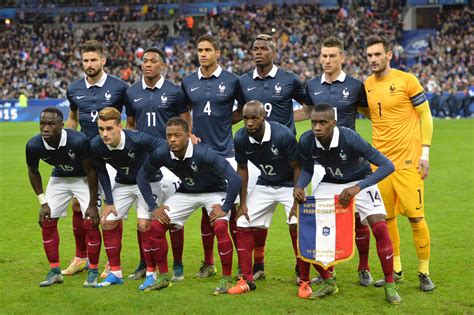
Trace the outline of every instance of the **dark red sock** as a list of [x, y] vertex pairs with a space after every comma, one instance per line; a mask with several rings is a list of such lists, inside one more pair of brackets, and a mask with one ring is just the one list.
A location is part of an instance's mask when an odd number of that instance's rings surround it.
[[236, 219], [237, 210], [235, 206], [236, 205], [234, 205], [231, 210], [231, 215], [229, 221], [229, 231], [235, 248], [237, 249], [237, 217]]
[[265, 245], [268, 232], [268, 229], [254, 228], [256, 229], [252, 229], [253, 236], [254, 240], [254, 264], [258, 264], [263, 265], [264, 263]]
[[84, 226], [86, 231], [87, 249], [90, 266], [91, 269], [95, 269], [98, 268], [99, 261], [102, 241], [101, 237], [100, 228], [94, 228], [91, 220], [84, 220]]
[[171, 244], [172, 246], [173, 257], [174, 263], [182, 263], [183, 252], [184, 246], [184, 226], [179, 229], [175, 229], [174, 227], [169, 230]]
[[355, 222], [355, 242], [358, 250], [359, 256], [359, 262], [358, 271], [365, 269], [370, 271], [368, 259], [370, 244], [370, 229], [368, 225], [364, 225], [360, 222], [360, 218], [356, 217]]
[[59, 236], [57, 227], [58, 219], [51, 219], [49, 220], [44, 220], [42, 226], [42, 241], [45, 252], [48, 260], [50, 264], [51, 268], [59, 267]]
[[324, 280], [328, 279], [332, 277], [331, 273], [329, 269], [325, 269], [319, 265], [315, 264], [313, 264], [314, 267], [318, 272]]
[[239, 248], [237, 249], [238, 253], [239, 266], [241, 267], [242, 273], [245, 279], [249, 281], [253, 281], [252, 256], [252, 252], [254, 245], [254, 241], [252, 232], [252, 228], [243, 228], [237, 227], [237, 233]]
[[393, 275], [393, 248], [391, 240], [388, 232], [387, 225], [385, 221], [380, 221], [371, 226], [373, 234], [376, 240], [376, 244], [378, 256], [381, 263], [383, 272], [385, 276], [385, 282], [394, 282]]
[[111, 270], [118, 270], [121, 265], [120, 257], [121, 249], [121, 242], [119, 226], [115, 228], [110, 230], [103, 230], [103, 236], [104, 246], [108, 259]]
[[156, 266], [151, 248], [151, 237], [152, 233], [150, 228], [148, 231], [142, 232], [138, 231], [139, 238], [141, 243], [140, 248], [144, 249], [143, 250], [144, 257], [143, 258], [146, 264], [147, 270], [150, 269], [155, 270]]
[[297, 235], [297, 230], [293, 228], [290, 225], [289, 231], [295, 256], [296, 258], [296, 262], [298, 266], [299, 272], [299, 274], [301, 281], [309, 281], [310, 264], [306, 262], [305, 262], [298, 258]]
[[151, 223], [151, 235], [150, 242], [154, 260], [156, 263], [160, 274], [167, 273], [169, 272], [167, 255], [168, 253], [168, 243], [166, 237], [166, 232], [168, 229], [168, 227], [158, 221], [154, 220]]
[[137, 228], [137, 239], [139, 248], [140, 260], [142, 262], [144, 262], [146, 260], [145, 255], [143, 248], [142, 234]]
[[[87, 250], [86, 231], [84, 225], [84, 221], [82, 213], [79, 207], [78, 212], [73, 210], [73, 216], [72, 221], [74, 237], [75, 237], [76, 251], [76, 257], [81, 258], [87, 258]], [[73, 203], [73, 208], [75, 208], [74, 201]]]
[[201, 233], [202, 241], [204, 252], [204, 263], [208, 265], [213, 265], [214, 263], [213, 255], [214, 243], [214, 230], [210, 222], [210, 219], [207, 212], [205, 208], [202, 208], [201, 227]]
[[215, 236], [216, 234], [218, 245], [218, 250], [221, 261], [222, 267], [222, 276], [232, 276], [232, 265], [233, 249], [233, 245], [230, 236], [228, 232], [228, 225], [227, 221], [223, 220], [216, 220], [213, 225], [214, 231]]

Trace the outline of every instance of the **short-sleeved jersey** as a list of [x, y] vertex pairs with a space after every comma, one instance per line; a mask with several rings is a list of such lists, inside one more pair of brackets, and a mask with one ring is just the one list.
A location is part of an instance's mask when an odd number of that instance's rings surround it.
[[[303, 170], [311, 174], [313, 173], [315, 161], [325, 168], [326, 173], [321, 182], [336, 183], [347, 183], [359, 180], [364, 182], [358, 183], [363, 186], [361, 189], [375, 184], [393, 171], [393, 167], [390, 169], [391, 162], [377, 150], [368, 143], [359, 135], [351, 129], [343, 127], [335, 127], [333, 137], [328, 150], [324, 149], [323, 147], [315, 137], [312, 130], [306, 131], [301, 137], [299, 143], [299, 150], [301, 157]], [[381, 177], [372, 177], [369, 181], [362, 181], [372, 173], [369, 162], [379, 166]]]
[[[165, 140], [137, 131], [123, 130], [121, 134], [121, 140], [118, 146], [115, 148], [110, 147], [103, 142], [100, 136], [94, 137], [91, 141], [91, 149], [93, 162], [98, 171], [99, 179], [104, 190], [107, 204], [113, 204], [112, 193], [110, 182], [105, 165], [106, 163], [111, 165], [117, 172], [115, 179], [117, 183], [128, 185], [132, 185], [136, 184], [136, 179], [138, 172], [146, 159], [153, 150], [160, 146], [167, 147]], [[157, 181], [161, 178], [155, 178], [154, 181]]]
[[306, 93], [302, 84], [296, 75], [292, 72], [280, 69], [275, 66], [268, 75], [262, 79], [256, 75], [256, 68], [241, 76], [240, 83], [245, 102], [256, 100], [260, 101], [264, 104], [268, 121], [274, 121], [286, 126], [295, 134], [297, 133], [294, 124], [293, 104], [292, 99], [300, 101], [304, 101]]
[[193, 118], [193, 133], [200, 138], [202, 142], [208, 145], [219, 154], [224, 157], [234, 157], [234, 150], [232, 134], [232, 114], [235, 100], [241, 108], [243, 104], [238, 76], [218, 66], [217, 70], [208, 78], [201, 76], [199, 71], [191, 74], [183, 79], [181, 87], [185, 94], [187, 103], [191, 106]]
[[355, 124], [358, 107], [368, 107], [367, 102], [366, 93], [362, 82], [342, 72], [341, 73], [336, 80], [331, 83], [329, 83], [320, 76], [314, 78], [308, 81], [307, 88], [306, 86], [307, 98], [304, 104], [311, 106], [322, 102], [330, 104], [335, 108], [336, 114], [337, 126], [343, 126], [355, 130]]
[[395, 69], [391, 69], [390, 73], [386, 76], [382, 78], [377, 78], [373, 74], [366, 80], [365, 85], [371, 117], [373, 129], [372, 136], [372, 144], [394, 163], [396, 169], [401, 169], [417, 167], [419, 158], [421, 155], [421, 129], [420, 120], [415, 108], [427, 101], [425, 94], [421, 85], [414, 75]]
[[51, 175], [53, 177], [79, 177], [86, 176], [82, 162], [86, 160], [90, 159], [90, 150], [89, 141], [83, 133], [68, 129], [63, 129], [61, 133], [61, 139], [58, 148], [54, 148], [50, 146], [45, 142], [40, 134], [35, 136], [29, 140], [26, 146], [26, 160], [28, 166], [37, 169], [39, 165], [39, 160], [42, 160], [48, 164], [54, 166]]
[[180, 115], [189, 111], [188, 107], [185, 101], [183, 92], [180, 87], [162, 77], [152, 90], [144, 84], [143, 79], [129, 87], [126, 92], [127, 98], [127, 113], [135, 118], [136, 129], [156, 137], [166, 139], [166, 125], [169, 119]]
[[91, 139], [98, 134], [97, 120], [99, 111], [106, 107], [113, 107], [121, 112], [123, 107], [126, 103], [125, 93], [128, 87], [127, 83], [114, 76], [104, 74], [102, 78], [96, 84], [88, 88], [84, 78], [78, 80], [72, 83], [68, 86], [66, 95], [69, 101], [71, 111], [79, 111], [79, 123], [81, 127], [81, 131], [86, 134], [89, 139]]
[[186, 193], [207, 193], [212, 192], [227, 191], [227, 197], [223, 207], [224, 211], [230, 210], [237, 196], [241, 186], [241, 179], [228, 162], [208, 146], [202, 143], [194, 145], [189, 141], [185, 156], [182, 160], [174, 156], [168, 147], [161, 146], [154, 150], [146, 160], [143, 166], [137, 181], [144, 198], [151, 210], [156, 206], [153, 196], [144, 189], [144, 179], [140, 177], [142, 173], [151, 174], [164, 165], [182, 181], [177, 192]]
[[259, 143], [249, 136], [247, 130], [243, 128], [237, 131], [234, 141], [236, 155], [235, 157], [237, 164], [247, 165], [247, 161], [250, 161], [260, 169], [261, 173], [257, 181], [257, 185], [264, 185], [290, 187], [294, 187], [294, 173], [289, 161], [295, 161], [299, 160], [298, 146], [294, 135], [290, 129], [276, 122], [265, 122], [265, 132], [261, 143]]

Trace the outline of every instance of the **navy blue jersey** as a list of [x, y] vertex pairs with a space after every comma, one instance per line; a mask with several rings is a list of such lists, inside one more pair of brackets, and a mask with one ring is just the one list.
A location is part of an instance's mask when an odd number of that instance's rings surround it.
[[[329, 149], [325, 151], [315, 137], [312, 130], [307, 131], [301, 136], [299, 144], [299, 149], [302, 159], [302, 175], [298, 181], [298, 187], [305, 187], [311, 179], [313, 173], [315, 161], [326, 169], [326, 175], [323, 177], [322, 182], [335, 183], [347, 183], [360, 180], [358, 186], [362, 189], [375, 184], [394, 171], [394, 166], [387, 158], [365, 141], [362, 137], [352, 130], [344, 127], [335, 127], [333, 137]], [[379, 167], [376, 172], [372, 174], [369, 162]], [[311, 176], [305, 176], [303, 173]]]
[[177, 192], [190, 193], [228, 192], [222, 208], [226, 212], [230, 210], [239, 192], [241, 185], [241, 179], [228, 162], [216, 152], [206, 145], [201, 143], [194, 145], [189, 141], [186, 153], [183, 160], [176, 158], [169, 148], [161, 146], [154, 150], [144, 164], [137, 178], [137, 182], [141, 192], [151, 211], [157, 206], [148, 183], [150, 175], [162, 166], [166, 167], [178, 177], [182, 180], [180, 186]]
[[72, 83], [68, 86], [66, 95], [70, 103], [70, 111], [79, 111], [79, 123], [81, 127], [81, 131], [90, 139], [99, 134], [97, 124], [98, 115], [99, 111], [106, 107], [113, 107], [121, 112], [123, 107], [126, 103], [125, 95], [128, 84], [114, 76], [104, 74], [102, 78], [96, 84], [88, 88], [84, 78], [78, 80]]
[[242, 128], [236, 133], [234, 141], [236, 155], [235, 158], [238, 164], [246, 165], [249, 160], [260, 169], [261, 173], [257, 181], [257, 185], [262, 185], [294, 187], [294, 174], [293, 169], [290, 164], [290, 161], [295, 161], [299, 160], [298, 146], [294, 135], [290, 129], [276, 122], [265, 122], [265, 132], [261, 143], [256, 142], [253, 138], [250, 138], [246, 129]]
[[366, 94], [364, 86], [362, 82], [342, 72], [340, 76], [331, 84], [325, 81], [321, 84], [321, 76], [316, 77], [307, 82], [307, 97], [304, 104], [311, 106], [323, 102], [332, 105], [335, 109], [336, 114], [337, 126], [343, 126], [355, 130], [355, 123], [358, 107], [368, 107]]
[[115, 179], [116, 182], [121, 184], [132, 185], [136, 184], [136, 178], [139, 170], [150, 153], [159, 146], [167, 147], [165, 141], [160, 138], [156, 138], [142, 132], [127, 130], [123, 130], [121, 137], [121, 141], [117, 147], [113, 148], [106, 145], [98, 135], [91, 140], [92, 159], [95, 167], [97, 168], [100, 182], [104, 190], [107, 204], [113, 204], [111, 184], [106, 170], [105, 163], [110, 164], [117, 172]]
[[184, 94], [180, 87], [167, 80], [162, 77], [158, 82], [153, 89], [148, 88], [144, 83], [143, 79], [129, 87], [126, 92], [127, 98], [127, 112], [129, 116], [135, 117], [136, 129], [156, 137], [166, 139], [166, 125], [169, 119], [180, 115], [189, 111], [189, 110], [184, 98]]
[[40, 133], [29, 140], [26, 146], [26, 157], [27, 165], [37, 170], [39, 165], [39, 160], [42, 160], [48, 164], [54, 166], [51, 175], [53, 177], [79, 177], [86, 176], [82, 162], [86, 160], [90, 159], [90, 150], [89, 141], [83, 133], [68, 129], [62, 129], [61, 138], [58, 148], [52, 148], [45, 142]]
[[243, 107], [243, 100], [241, 93], [238, 76], [226, 70], [223, 70], [219, 67], [210, 77], [206, 78], [201, 76], [199, 71], [191, 74], [183, 79], [181, 86], [185, 94], [186, 100], [192, 109], [193, 117], [193, 132], [197, 137], [201, 138], [202, 142], [208, 145], [219, 154], [224, 157], [234, 157], [234, 149], [232, 135], [232, 114], [235, 101], [237, 101], [239, 107]]
[[294, 124], [293, 106], [292, 99], [303, 102], [305, 98], [305, 90], [302, 84], [296, 75], [289, 71], [279, 69], [275, 66], [266, 77], [262, 79], [254, 75], [255, 69], [241, 76], [240, 81], [241, 88], [246, 102], [253, 100], [261, 101], [264, 105], [268, 121], [275, 121], [290, 128], [295, 135], [296, 131]]

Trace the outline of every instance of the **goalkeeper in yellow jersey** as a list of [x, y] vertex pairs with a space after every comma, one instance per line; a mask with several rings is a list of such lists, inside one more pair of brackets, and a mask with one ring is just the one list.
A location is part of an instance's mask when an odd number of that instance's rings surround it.
[[[413, 239], [418, 259], [418, 268], [420, 283], [420, 290], [425, 291], [432, 291], [435, 287], [429, 275], [430, 243], [430, 236], [424, 213], [424, 179], [429, 175], [429, 152], [433, 130], [433, 124], [429, 105], [422, 87], [417, 78], [413, 75], [390, 67], [390, 61], [393, 55], [389, 42], [384, 38], [376, 35], [368, 38], [366, 42], [366, 52], [372, 75], [367, 78], [365, 85], [373, 128], [372, 136], [373, 146], [392, 161], [396, 170], [378, 184], [387, 212], [387, 223], [394, 250], [394, 277], [396, 282], [404, 279], [400, 257], [400, 239], [397, 222], [397, 215], [401, 214], [407, 217], [412, 228]], [[382, 286], [383, 280], [375, 283]]]

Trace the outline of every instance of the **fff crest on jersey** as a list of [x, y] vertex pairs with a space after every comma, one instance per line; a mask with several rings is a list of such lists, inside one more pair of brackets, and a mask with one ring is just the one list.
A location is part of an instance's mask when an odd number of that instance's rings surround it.
[[162, 97], [161, 95], [161, 100], [162, 104], [166, 104], [166, 103], [168, 99], [165, 95], [165, 93], [163, 93]]
[[219, 94], [222, 95], [226, 92], [225, 91], [226, 88], [223, 82], [221, 82], [218, 87], [219, 89]]
[[70, 159], [74, 160], [76, 158], [75, 153], [74, 153], [70, 150], [69, 149], [68, 155], [70, 158]]
[[395, 93], [396, 92], [396, 88], [395, 83], [392, 83], [389, 88], [390, 92], [390, 96], [391, 95], [393, 96]]
[[104, 95], [106, 102], [110, 102], [112, 95], [109, 90], [107, 90]]
[[199, 171], [197, 164], [196, 166], [194, 162], [195, 161], [193, 161], [190, 166], [193, 171], [194, 173], [195, 171], [195, 173]]
[[280, 85], [279, 81], [275, 86], [274, 89], [275, 87], [275, 94], [276, 96], [280, 96], [282, 88]]
[[344, 88], [342, 92], [343, 98], [343, 100], [347, 100], [350, 94], [350, 93], [347, 87], [345, 88]]
[[275, 159], [279, 157], [279, 151], [277, 147], [276, 147], [272, 144], [271, 148], [270, 148], [274, 156], [273, 158]]
[[344, 153], [342, 149], [339, 154], [340, 157], [342, 161], [346, 161], [347, 159], [347, 154]]
[[128, 152], [128, 157], [132, 160], [136, 159], [135, 158], [135, 152], [131, 151]]

